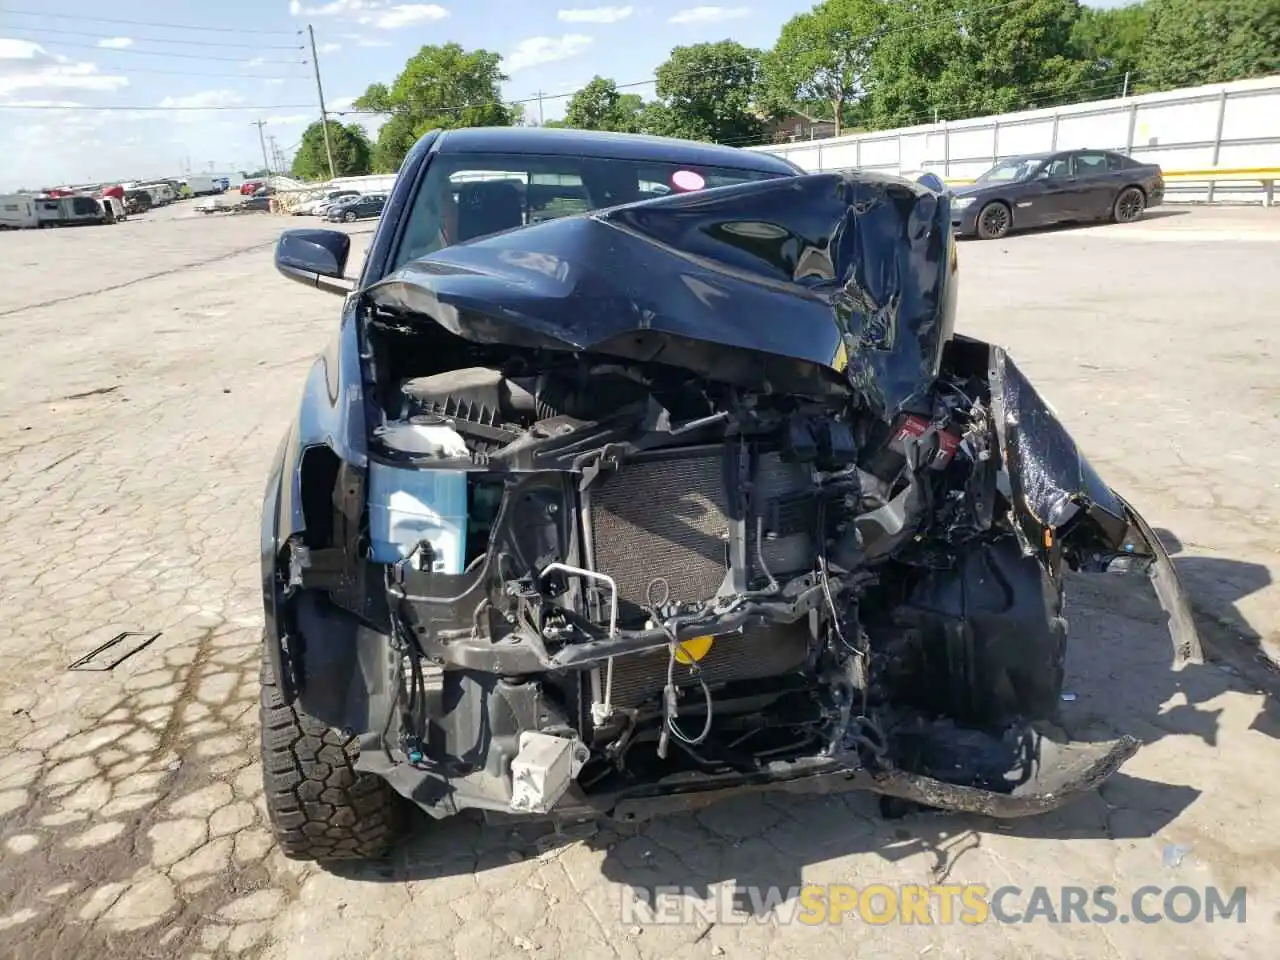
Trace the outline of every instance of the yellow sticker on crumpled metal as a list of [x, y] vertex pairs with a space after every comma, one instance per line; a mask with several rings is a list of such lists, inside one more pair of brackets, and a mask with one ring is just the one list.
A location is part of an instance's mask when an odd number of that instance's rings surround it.
[[703, 659], [713, 646], [714, 637], [709, 635], [703, 635], [684, 640], [677, 644], [674, 655], [676, 660], [683, 664], [690, 665]]
[[833, 367], [837, 372], [844, 373], [848, 364], [848, 350], [845, 342], [842, 339], [832, 362]]

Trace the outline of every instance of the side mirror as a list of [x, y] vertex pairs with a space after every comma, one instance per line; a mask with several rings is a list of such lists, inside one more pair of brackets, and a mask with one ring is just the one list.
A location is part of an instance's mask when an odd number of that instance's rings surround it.
[[944, 181], [934, 172], [928, 171], [917, 177], [917, 183], [939, 194], [946, 192], [946, 186]]
[[278, 271], [285, 276], [304, 284], [328, 292], [345, 295], [354, 289], [355, 281], [345, 276], [345, 269], [350, 250], [350, 236], [340, 231], [308, 229], [286, 230], [280, 237], [275, 250], [275, 264]]

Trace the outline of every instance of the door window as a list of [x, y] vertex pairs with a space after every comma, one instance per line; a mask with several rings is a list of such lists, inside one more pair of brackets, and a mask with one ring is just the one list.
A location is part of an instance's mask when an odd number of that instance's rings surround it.
[[1082, 152], [1076, 155], [1075, 163], [1077, 176], [1090, 177], [1108, 173], [1108, 164], [1106, 154], [1100, 151], [1096, 152]]
[[1068, 158], [1056, 158], [1048, 162], [1036, 177], [1039, 179], [1059, 179], [1064, 178], [1070, 175], [1070, 163]]

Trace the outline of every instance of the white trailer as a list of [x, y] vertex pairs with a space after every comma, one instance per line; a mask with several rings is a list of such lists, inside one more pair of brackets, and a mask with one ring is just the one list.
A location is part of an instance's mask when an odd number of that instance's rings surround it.
[[190, 192], [190, 196], [195, 197], [211, 195], [222, 192], [220, 183], [207, 176], [191, 176], [181, 182], [187, 186]]
[[34, 228], [40, 226], [35, 201], [32, 197], [24, 195], [0, 196], [0, 229], [11, 229]]

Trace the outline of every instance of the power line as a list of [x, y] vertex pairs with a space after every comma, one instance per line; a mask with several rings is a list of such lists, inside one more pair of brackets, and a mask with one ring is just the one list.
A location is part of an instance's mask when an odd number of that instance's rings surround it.
[[0, 14], [82, 21], [87, 21], [118, 24], [132, 26], [140, 26], [197, 31], [271, 35], [295, 35], [300, 31], [294, 30], [269, 30], [170, 23], [90, 16], [79, 14], [67, 14], [24, 10], [0, 7]]
[[[1000, 2], [979, 6], [947, 15], [928, 19], [917, 19], [876, 33], [863, 39], [879, 41], [885, 37], [901, 33], [912, 32], [938, 24], [955, 23], [957, 15], [976, 15], [1027, 3], [1034, 0], [1000, 0]], [[559, 99], [573, 97], [585, 88], [557, 94], [541, 93], [526, 97], [509, 100], [499, 100], [436, 108], [432, 108], [433, 113], [453, 113], [475, 108], [535, 103], [541, 100]], [[656, 74], [647, 79], [614, 84], [614, 89], [619, 90], [654, 85], [658, 80]], [[379, 115], [394, 113], [395, 109], [388, 111], [353, 110], [328, 112], [339, 114]], [[689, 76], [720, 73], [720, 68], [712, 67], [699, 71], [689, 71]], [[826, 48], [820, 44], [810, 48], [801, 48], [795, 53], [805, 53]], [[407, 104], [422, 103], [422, 100], [408, 99]]]
[[[194, 40], [151, 37], [129, 37], [132, 42], [159, 43], [194, 46], [258, 49], [263, 50], [303, 50], [302, 45], [256, 44], [216, 41]], [[16, 30], [27, 33], [36, 33], [95, 38], [102, 40], [111, 40], [116, 38], [86, 31], [63, 30], [41, 27], [6, 26], [2, 28], [7, 32]], [[97, 49], [115, 50], [132, 48], [95, 45]], [[66, 45], [74, 45], [65, 41], [49, 41]]]
[[263, 80], [307, 80], [306, 75], [284, 75], [251, 73], [247, 72], [229, 73], [205, 72], [182, 70], [169, 70], [128, 66], [127, 70], [131, 75], [137, 73], [176, 76], [232, 79]]
[[304, 59], [292, 60], [279, 60], [259, 58], [239, 58], [215, 56], [211, 55], [139, 50], [128, 47], [123, 48], [103, 47], [93, 44], [57, 40], [49, 42], [56, 46], [92, 49], [101, 54], [119, 54], [229, 62], [252, 64], [304, 64], [308, 62]]

